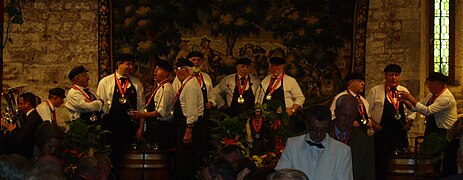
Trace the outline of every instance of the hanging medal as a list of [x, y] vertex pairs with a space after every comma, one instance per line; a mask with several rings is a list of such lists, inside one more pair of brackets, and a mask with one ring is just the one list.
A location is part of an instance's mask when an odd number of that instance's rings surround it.
[[241, 80], [238, 78], [238, 74], [236, 77], [236, 80], [238, 88], [239, 96], [237, 100], [237, 102], [241, 104], [245, 101], [243, 97], [244, 91], [246, 90], [247, 82], [248, 84], [248, 79], [247, 77], [244, 83], [245, 84], [241, 84]]
[[282, 79], [283, 79], [284, 74], [283, 72], [275, 82], [274, 81], [272, 85], [269, 84], [269, 86], [271, 86], [270, 92], [269, 93], [266, 97], [266, 98], [269, 102], [272, 98], [272, 95], [274, 91], [279, 84]]
[[387, 86], [385, 86], [385, 90], [387, 94], [387, 95], [394, 107], [395, 113], [394, 117], [396, 120], [400, 120], [402, 117], [399, 111], [399, 109], [400, 101], [396, 98], [393, 97], [393, 95]]
[[124, 104], [128, 101], [127, 100], [125, 96], [125, 94], [127, 90], [127, 88], [129, 84], [129, 80], [128, 77], [124, 84], [124, 88], [122, 88], [122, 86], [115, 73], [114, 75], [118, 89], [121, 96], [119, 99], [119, 103]]
[[253, 136], [257, 139], [260, 138], [260, 133], [259, 135], [262, 125], [263, 122], [262, 117], [259, 117], [257, 121], [256, 118], [253, 118], [251, 124], [252, 122], [252, 127], [255, 133], [255, 136]]

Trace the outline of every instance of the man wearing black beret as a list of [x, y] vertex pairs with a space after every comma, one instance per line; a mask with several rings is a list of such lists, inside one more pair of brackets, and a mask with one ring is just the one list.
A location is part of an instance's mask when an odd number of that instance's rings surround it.
[[[63, 125], [64, 123], [56, 118], [57, 116], [55, 109], [56, 108], [60, 106], [64, 103], [64, 98], [66, 98], [65, 94], [65, 90], [61, 88], [54, 88], [49, 90], [48, 99], [37, 106], [37, 111], [40, 115], [44, 121], [49, 121], [54, 124], [57, 125]], [[60, 123], [57, 122], [60, 121]]]
[[384, 69], [385, 84], [374, 86], [367, 95], [367, 100], [370, 106], [369, 111], [371, 113], [370, 117], [372, 118], [372, 127], [375, 132], [374, 139], [375, 146], [376, 180], [384, 179], [386, 176], [388, 160], [396, 150], [402, 150], [408, 148], [408, 138], [407, 133], [410, 129], [413, 121], [415, 118], [415, 113], [408, 111], [404, 103], [400, 101], [398, 94], [399, 91], [409, 92], [408, 89], [400, 85], [399, 86], [400, 80], [401, 67], [396, 64], [389, 64]]
[[85, 120], [87, 124], [101, 124], [101, 113], [104, 102], [93, 92], [88, 88], [90, 78], [87, 69], [83, 66], [77, 66], [70, 71], [68, 75], [69, 80], [72, 82], [72, 88], [68, 91], [67, 102], [64, 104], [69, 111], [73, 119], [79, 118]]
[[111, 133], [107, 140], [112, 150], [110, 157], [116, 173], [119, 173], [126, 150], [130, 148], [130, 146], [134, 140], [140, 140], [142, 137], [144, 125], [144, 118], [135, 121], [132, 117], [134, 111], [143, 110], [145, 104], [144, 101], [144, 91], [143, 86], [140, 80], [132, 75], [134, 68], [135, 57], [128, 54], [115, 57], [117, 68], [114, 73], [103, 78], [98, 84], [97, 95], [104, 101], [103, 110], [103, 128], [112, 132]]
[[152, 92], [149, 96], [146, 102], [145, 108], [141, 111], [137, 111], [134, 116], [135, 119], [141, 118], [145, 118], [146, 126], [145, 139], [147, 148], [154, 148], [167, 149], [171, 139], [169, 139], [171, 133], [169, 124], [172, 117], [171, 113], [172, 108], [172, 104], [174, 97], [175, 93], [171, 83], [169, 82], [169, 78], [173, 71], [173, 67], [167, 61], [163, 60], [158, 60], [153, 73], [154, 84], [154, 88]]
[[370, 113], [368, 112], [369, 108], [369, 104], [366, 100], [361, 94], [364, 90], [365, 83], [364, 82], [364, 78], [363, 74], [356, 72], [347, 75], [345, 79], [346, 85], [347, 85], [347, 89], [336, 95], [332, 101], [330, 109], [332, 113], [332, 117], [334, 120], [335, 116], [335, 111], [337, 100], [340, 96], [347, 94], [349, 94], [357, 98], [359, 102], [359, 118], [354, 121], [354, 126], [358, 128], [364, 132], [367, 133], [368, 127], [372, 127], [371, 126], [369, 115]]
[[177, 150], [175, 155], [176, 159], [176, 174], [178, 178], [174, 179], [194, 179], [195, 174], [199, 170], [199, 166], [204, 157], [204, 150], [206, 150], [208, 145], [207, 138], [203, 137], [206, 135], [205, 130], [203, 125], [205, 120], [202, 117], [204, 112], [203, 103], [203, 95], [200, 86], [193, 71], [194, 63], [184, 58], [179, 58], [177, 61], [175, 70], [176, 78], [179, 82], [179, 86], [174, 86], [174, 90], [175, 94], [171, 111], [173, 116], [172, 120], [172, 124], [174, 131], [175, 142]]
[[283, 57], [271, 57], [270, 62], [269, 69], [270, 75], [269, 75], [263, 79], [260, 85], [259, 90], [256, 94], [256, 105], [267, 103], [271, 100], [276, 100], [281, 102], [285, 105], [283, 107], [289, 116], [293, 116], [295, 112], [302, 108], [305, 101], [305, 98], [296, 80], [292, 77], [284, 73], [286, 61]]
[[257, 77], [250, 73], [251, 67], [251, 60], [247, 58], [238, 58], [236, 61], [236, 67], [237, 73], [232, 74], [227, 76], [223, 78], [219, 84], [214, 88], [217, 94], [217, 104], [220, 109], [228, 114], [229, 116], [234, 117], [253, 108], [255, 101], [255, 94], [259, 87], [260, 81]]
[[[426, 80], [426, 85], [430, 92], [425, 98], [418, 102], [409, 92], [400, 92], [401, 98], [412, 111], [417, 112], [425, 116], [426, 123], [425, 136], [427, 136], [432, 133], [437, 133], [445, 137], [446, 137], [448, 129], [450, 129], [457, 120], [457, 106], [456, 101], [452, 93], [446, 88], [446, 84], [448, 77], [438, 72], [431, 72]], [[435, 169], [442, 173], [443, 177], [449, 176], [457, 173], [456, 159], [456, 149], [458, 149], [458, 142], [452, 141], [446, 149], [444, 153], [444, 159], [435, 164]], [[442, 170], [440, 170], [442, 161]]]

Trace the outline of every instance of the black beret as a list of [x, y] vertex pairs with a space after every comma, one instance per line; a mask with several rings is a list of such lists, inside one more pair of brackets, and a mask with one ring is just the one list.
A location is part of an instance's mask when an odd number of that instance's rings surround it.
[[425, 80], [430, 81], [439, 81], [445, 83], [447, 82], [448, 78], [448, 76], [446, 76], [443, 74], [439, 72], [430, 72], [430, 73], [427, 79]]
[[78, 66], [74, 68], [69, 72], [68, 77], [71, 81], [78, 75], [85, 72], [89, 72], [88, 71], [85, 67], [81, 65], [82, 66]]
[[365, 79], [363, 74], [358, 72], [354, 72], [352, 73], [347, 75], [345, 79], [345, 82], [347, 82], [351, 80], [363, 80]]
[[249, 58], [243, 57], [245, 58], [238, 58], [236, 61], [236, 65], [242, 64], [247, 65], [251, 65], [251, 60]]
[[191, 52], [188, 54], [186, 59], [191, 59], [189, 58], [195, 57], [204, 58], [204, 56], [201, 52], [197, 51], [192, 51], [194, 52]]
[[180, 58], [178, 59], [177, 60], [176, 67], [180, 67], [184, 66], [193, 67], [194, 65], [192, 62], [184, 58]]
[[387, 65], [384, 69], [384, 71], [385, 73], [390, 72], [395, 72], [400, 74], [401, 72], [402, 71], [400, 66], [396, 64], [391, 64]]
[[57, 96], [63, 98], [67, 97], [65, 95], [65, 90], [61, 88], [54, 88], [49, 90], [49, 95], [52, 95]]
[[169, 72], [173, 72], [173, 68], [171, 64], [168, 62], [164, 60], [159, 60], [156, 65], [157, 66], [160, 68], [161, 68]]
[[281, 65], [286, 63], [286, 60], [284, 58], [280, 57], [271, 57], [270, 59], [270, 63], [273, 64], [277, 65]]

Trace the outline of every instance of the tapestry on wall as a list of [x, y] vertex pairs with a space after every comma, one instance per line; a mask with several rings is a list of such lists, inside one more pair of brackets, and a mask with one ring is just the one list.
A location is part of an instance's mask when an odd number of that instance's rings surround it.
[[268, 59], [273, 56], [279, 56], [287, 59], [286, 73], [296, 78], [306, 97], [305, 105], [328, 103], [330, 99], [342, 89], [344, 76], [353, 71], [364, 73], [365, 51], [365, 40], [368, 0], [347, 1], [323, 0], [203, 0], [194, 1], [186, 0], [171, 1], [167, 0], [151, 1], [141, 0], [137, 1], [121, 0], [99, 0], [99, 79], [114, 72], [114, 66], [113, 59], [122, 54], [131, 54], [137, 57], [135, 75], [140, 77], [149, 93], [152, 82], [152, 70], [158, 60], [165, 60], [173, 64], [177, 58], [186, 56], [190, 51], [199, 51], [206, 55], [202, 69], [210, 75], [216, 84], [226, 75], [233, 73], [235, 69], [234, 62], [237, 57], [248, 57], [253, 61], [252, 72], [262, 78], [267, 75]]

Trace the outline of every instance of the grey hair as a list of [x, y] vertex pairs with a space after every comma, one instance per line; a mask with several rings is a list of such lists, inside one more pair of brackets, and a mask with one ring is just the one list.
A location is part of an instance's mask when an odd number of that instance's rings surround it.
[[344, 102], [344, 101], [348, 100], [346, 101], [353, 100], [355, 98], [356, 106], [358, 106], [358, 102], [355, 97], [351, 95], [349, 94], [345, 94], [343, 95], [342, 95], [337, 99], [336, 104], [336, 109], [340, 108], [341, 106]]
[[295, 169], [280, 169], [273, 173], [268, 176], [267, 180], [280, 180], [284, 178], [286, 179], [295, 180], [309, 180], [309, 179], [305, 173], [299, 170]]

